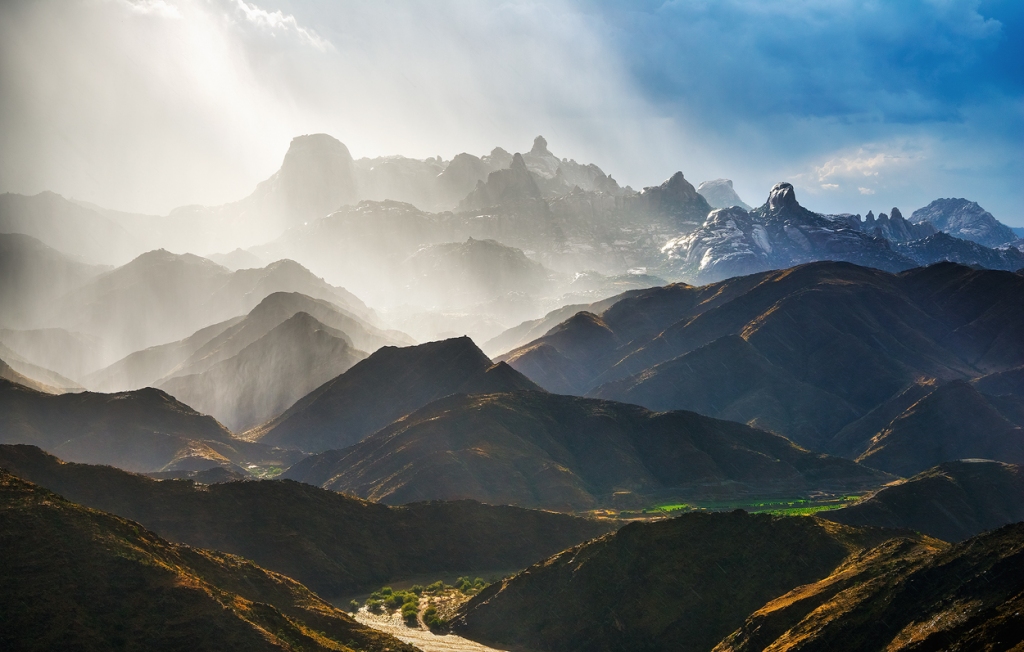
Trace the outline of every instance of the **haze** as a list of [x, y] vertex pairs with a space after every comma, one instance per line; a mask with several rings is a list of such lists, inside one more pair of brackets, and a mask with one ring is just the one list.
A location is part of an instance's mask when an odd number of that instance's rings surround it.
[[595, 163], [621, 183], [638, 188], [659, 183], [680, 169], [693, 181], [729, 177], [742, 197], [759, 202], [774, 182], [788, 179], [814, 211], [863, 213], [896, 205], [912, 211], [939, 196], [970, 197], [1008, 225], [1023, 226], [1021, 180], [1024, 176], [1024, 79], [1021, 75], [1024, 10], [1015, 2], [954, 1], [864, 5], [855, 2], [483, 3], [326, 3], [164, 0], [100, 0], [76, 2], [5, 2], [0, 8], [0, 191], [33, 194], [46, 190], [120, 210], [157, 214], [188, 204], [218, 204], [242, 198], [278, 168], [289, 141], [298, 134], [328, 132], [347, 145], [355, 158], [396, 154], [449, 159], [463, 150], [480, 156], [498, 145], [512, 152], [526, 150], [537, 133], [546, 134], [558, 156]]

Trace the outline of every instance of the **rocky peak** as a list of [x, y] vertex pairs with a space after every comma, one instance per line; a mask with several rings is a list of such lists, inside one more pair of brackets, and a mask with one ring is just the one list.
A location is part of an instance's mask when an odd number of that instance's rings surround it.
[[530, 154], [534, 156], [552, 156], [552, 155], [547, 148], [547, 140], [542, 136], [538, 135], [534, 141]]
[[510, 169], [517, 170], [526, 171], [526, 165], [524, 160], [521, 154], [517, 152], [513, 157], [510, 165]]
[[890, 214], [890, 220], [902, 220], [904, 219], [901, 213], [897, 207], [892, 207]]
[[768, 201], [768, 208], [772, 211], [800, 208], [796, 198], [794, 188], [792, 184], [785, 182], [779, 182], [771, 189]]
[[874, 225], [876, 219], [873, 213], [870, 209], [864, 219], [865, 225], [870, 226]]

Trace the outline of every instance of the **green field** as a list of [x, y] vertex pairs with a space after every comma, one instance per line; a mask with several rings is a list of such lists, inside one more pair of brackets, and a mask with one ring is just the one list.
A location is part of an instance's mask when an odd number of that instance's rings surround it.
[[839, 496], [826, 495], [810, 498], [752, 498], [747, 500], [696, 502], [692, 503], [672, 502], [656, 504], [639, 511], [620, 511], [620, 516], [625, 517], [673, 515], [696, 511], [731, 511], [737, 509], [742, 509], [750, 513], [765, 513], [779, 515], [797, 516], [810, 515], [822, 511], [838, 509], [856, 502], [862, 497], [858, 495], [845, 495]]

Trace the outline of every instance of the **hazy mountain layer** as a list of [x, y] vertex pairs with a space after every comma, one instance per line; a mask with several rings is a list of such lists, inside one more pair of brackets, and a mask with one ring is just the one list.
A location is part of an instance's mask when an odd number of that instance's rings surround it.
[[584, 651], [641, 650], [704, 651], [741, 625], [747, 616], [766, 602], [800, 585], [827, 577], [852, 552], [877, 544], [891, 536], [891, 532], [842, 526], [813, 518], [776, 517], [738, 512], [713, 514], [691, 514], [656, 523], [633, 523], [612, 534], [565, 551], [481, 592], [460, 609], [454, 630], [461, 635], [487, 644], [544, 651]]
[[201, 329], [184, 339], [169, 343], [150, 347], [133, 353], [85, 377], [82, 381], [93, 390], [105, 392], [133, 390], [153, 385], [191, 357], [197, 351], [213, 339], [245, 318], [243, 315]]
[[701, 194], [708, 202], [712, 208], [728, 208], [734, 206], [738, 206], [748, 211], [752, 208], [741, 200], [734, 189], [732, 180], [726, 179], [716, 179], [709, 181], [704, 181], [697, 188], [697, 192]]
[[93, 264], [118, 265], [123, 264], [145, 250], [144, 241], [134, 236], [118, 224], [100, 212], [66, 199], [52, 192], [43, 192], [33, 196], [27, 196], [9, 193], [0, 194], [0, 234], [23, 234], [39, 240], [55, 250], [84, 262]]
[[494, 365], [469, 338], [463, 337], [404, 348], [384, 347], [339, 376], [311, 392], [278, 417], [244, 434], [245, 438], [266, 444], [317, 452], [352, 445], [393, 421], [439, 398], [455, 393], [477, 393], [537, 389], [536, 385], [507, 365]]
[[[30, 363], [0, 342], [0, 358], [10, 367], [11, 371], [30, 381], [27, 385], [31, 386], [35, 383], [44, 386], [47, 393], [61, 393], [79, 391], [84, 388], [73, 381], [55, 372]], [[4, 376], [17, 383], [26, 384], [12, 377]]]
[[86, 264], [47, 246], [35, 238], [20, 234], [5, 234], [0, 234], [0, 327], [11, 329], [29, 329], [38, 327], [51, 317], [55, 302], [66, 293], [84, 285], [91, 279], [105, 271], [104, 267]]
[[24, 386], [37, 391], [49, 394], [59, 394], [64, 393], [62, 389], [39, 382], [16, 371], [4, 361], [0, 359], [0, 378], [4, 379], [13, 383]]
[[[943, 264], [895, 275], [842, 263], [816, 263], [787, 270], [740, 277], [698, 288], [679, 284], [628, 294], [598, 315], [572, 317], [543, 336], [501, 357], [544, 387], [645, 405], [652, 409], [689, 409], [724, 418], [741, 419], [771, 428], [819, 451], [845, 426], [893, 398], [922, 378], [967, 379], [1020, 366], [1024, 357], [1024, 279], [1015, 274]], [[915, 472], [945, 460], [938, 459], [918, 467]]]
[[4, 615], [0, 639], [6, 649], [114, 649], [275, 650], [360, 650], [412, 652], [417, 649], [359, 624], [293, 580], [233, 555], [172, 544], [131, 521], [76, 505], [59, 496], [0, 470], [0, 546], [5, 560], [0, 570], [0, 608]]
[[1016, 649], [1024, 642], [1024, 598], [1024, 524], [1014, 524], [947, 548], [932, 541], [892, 540], [877, 547], [854, 554], [827, 578], [798, 588], [766, 604], [748, 618], [744, 625], [714, 648], [715, 652], [779, 650], [969, 650]]
[[266, 448], [235, 439], [228, 430], [211, 417], [199, 413], [157, 389], [146, 389], [115, 394], [99, 394], [87, 392], [54, 396], [5, 380], [0, 380], [0, 443], [22, 443], [36, 445], [70, 460], [111, 465], [135, 471], [156, 471], [174, 469], [200, 469], [223, 465], [275, 461], [280, 465], [288, 462], [289, 454], [278, 455]]
[[871, 496], [849, 507], [820, 514], [823, 518], [850, 525], [873, 525], [914, 530], [946, 541], [957, 542], [986, 531], [1024, 520], [1024, 467], [992, 461], [971, 460], [944, 463], [899, 483], [884, 487]]
[[28, 330], [0, 330], [0, 342], [26, 360], [30, 362], [81, 382], [87, 374], [98, 369], [101, 365], [102, 343], [99, 338], [61, 329], [49, 328]]
[[656, 500], [730, 498], [746, 495], [795, 495], [814, 490], [853, 491], [886, 482], [886, 476], [844, 460], [809, 452], [774, 434], [688, 412], [653, 413], [637, 406], [537, 392], [452, 396], [435, 402], [381, 430], [353, 447], [313, 456], [295, 465], [281, 476], [394, 505], [422, 500], [471, 498], [482, 502], [571, 511], [603, 507], [640, 508]]
[[264, 298], [275, 292], [300, 292], [311, 297], [332, 302], [358, 317], [372, 320], [372, 313], [356, 298], [344, 289], [333, 287], [292, 261], [279, 261], [261, 269], [251, 269], [232, 272], [206, 259], [188, 254], [177, 255], [161, 250], [147, 253], [125, 265], [98, 277], [59, 300], [55, 319], [56, 325], [103, 338], [112, 352], [119, 352], [111, 361], [147, 347], [181, 339], [204, 327], [249, 312]]
[[242, 555], [265, 567], [297, 579], [323, 596], [332, 598], [377, 588], [389, 582], [423, 574], [523, 568], [558, 551], [611, 530], [615, 524], [511, 507], [492, 507], [468, 501], [420, 503], [394, 509], [295, 482], [281, 481], [246, 482], [198, 486], [188, 481], [159, 481], [107, 467], [66, 463], [29, 446], [0, 446], [0, 466], [88, 506], [131, 518], [171, 540]]
[[324, 325], [305, 312], [300, 311], [230, 358], [214, 363], [201, 373], [175, 376], [161, 383], [159, 387], [173, 396], [205, 413], [210, 414], [236, 432], [258, 425], [281, 413], [302, 397], [325, 382], [346, 371], [368, 355], [353, 346], [347, 334]]

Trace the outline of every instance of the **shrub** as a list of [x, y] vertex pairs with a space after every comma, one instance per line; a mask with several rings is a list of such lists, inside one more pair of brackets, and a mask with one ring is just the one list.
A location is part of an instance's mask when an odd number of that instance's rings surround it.
[[441, 629], [447, 626], [447, 622], [440, 618], [435, 607], [430, 605], [424, 612], [423, 617], [424, 623], [432, 630], [436, 630]]

